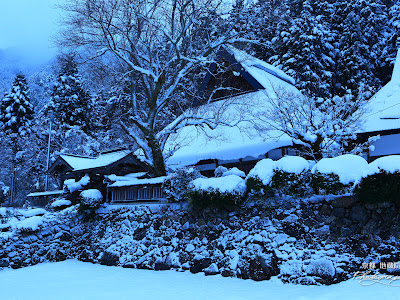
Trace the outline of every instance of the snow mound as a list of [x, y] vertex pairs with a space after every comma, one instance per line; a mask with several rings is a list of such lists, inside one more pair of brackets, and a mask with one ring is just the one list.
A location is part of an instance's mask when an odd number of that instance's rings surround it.
[[287, 156], [278, 160], [275, 164], [275, 169], [290, 173], [299, 174], [305, 170], [309, 169], [309, 164], [306, 159], [296, 156]]
[[223, 193], [234, 193], [243, 194], [246, 189], [245, 181], [240, 177], [236, 175], [230, 175], [216, 178], [198, 178], [193, 181], [192, 182], [195, 190], [216, 191]]
[[382, 170], [383, 170], [389, 173], [395, 173], [396, 171], [400, 172], [400, 155], [390, 155], [392, 156], [387, 156], [379, 158], [372, 162], [368, 165], [368, 170], [366, 174], [366, 175], [370, 175], [378, 173]]
[[23, 231], [37, 231], [42, 223], [43, 223], [43, 217], [39, 216], [33, 216], [19, 222], [17, 225], [17, 229]]
[[263, 159], [258, 162], [255, 166], [249, 173], [247, 177], [248, 178], [258, 178], [262, 181], [264, 185], [268, 185], [271, 181], [274, 174], [275, 162], [271, 159]]
[[346, 185], [350, 183], [354, 183], [359, 181], [365, 173], [368, 167], [367, 161], [361, 157], [356, 155], [347, 154], [332, 158], [324, 158], [319, 161], [312, 169], [312, 173], [316, 173], [317, 171], [324, 174], [328, 174], [332, 173], [338, 175], [339, 179], [342, 184]]
[[41, 208], [36, 208], [34, 209], [33, 209], [25, 211], [21, 211], [21, 214], [26, 217], [29, 218], [29, 217], [38, 216], [44, 215], [47, 211], [45, 209]]
[[61, 199], [54, 201], [51, 205], [52, 208], [57, 208], [63, 206], [70, 206], [72, 204], [70, 200], [62, 199]]

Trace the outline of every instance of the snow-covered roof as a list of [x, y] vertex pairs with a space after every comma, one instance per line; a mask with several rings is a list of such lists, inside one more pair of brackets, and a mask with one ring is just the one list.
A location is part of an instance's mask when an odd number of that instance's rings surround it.
[[107, 166], [118, 161], [132, 153], [128, 150], [121, 150], [117, 151], [103, 154], [101, 154], [97, 157], [84, 157], [72, 155], [65, 154], [59, 155], [67, 164], [73, 168], [73, 171], [76, 171], [90, 169]]
[[[172, 149], [179, 148], [167, 161], [168, 166], [174, 169], [181, 166], [193, 165], [202, 160], [212, 159], [225, 160], [231, 160], [249, 157], [256, 158], [274, 149], [293, 145], [293, 140], [281, 131], [266, 129], [262, 119], [258, 118], [259, 115], [268, 113], [268, 97], [273, 97], [272, 87], [276, 88], [281, 81], [276, 84], [270, 85], [268, 89], [263, 90], [241, 95], [232, 98], [211, 103], [206, 106], [201, 106], [197, 108], [201, 115], [201, 110], [206, 110], [205, 115], [215, 114], [225, 123], [237, 126], [218, 125], [216, 128], [189, 126], [182, 128], [178, 133], [171, 136], [166, 145], [166, 151], [172, 151]], [[300, 92], [290, 85], [292, 90]], [[290, 84], [283, 82], [284, 87]]]
[[400, 129], [400, 50], [399, 48], [392, 76], [391, 81], [388, 83], [371, 98], [365, 108], [366, 109], [365, 114], [363, 127], [360, 132], [371, 132], [395, 129]]
[[27, 197], [36, 197], [45, 196], [56, 195], [60, 195], [64, 193], [64, 191], [62, 190], [55, 190], [53, 191], [49, 191], [37, 192], [33, 192], [27, 195]]
[[238, 95], [203, 106], [198, 107], [194, 109], [196, 114], [204, 115], [205, 117], [216, 116], [224, 123], [232, 124], [239, 123], [234, 126], [219, 125], [215, 128], [190, 126], [185, 127], [169, 138], [166, 145], [166, 153], [175, 152], [167, 161], [167, 165], [173, 169], [182, 166], [193, 165], [202, 160], [214, 159], [223, 160], [231, 160], [249, 157], [256, 158], [274, 149], [293, 145], [292, 138], [280, 131], [267, 129], [260, 116], [271, 111], [269, 98], [276, 99], [277, 95], [283, 91], [289, 94], [300, 95], [299, 91], [294, 85], [295, 81], [281, 70], [234, 47], [225, 48], [245, 70], [262, 85], [263, 89], [249, 93]]
[[115, 187], [124, 187], [129, 186], [144, 185], [155, 184], [159, 184], [163, 183], [166, 177], [167, 176], [161, 176], [163, 177], [148, 178], [142, 179], [136, 178], [132, 178], [132, 177], [128, 180], [119, 180], [110, 185], [108, 186], [112, 188]]
[[280, 69], [252, 56], [245, 52], [237, 49], [231, 46], [232, 47], [227, 47], [227, 49], [250, 75], [252, 75], [263, 87], [267, 89], [271, 84], [271, 80], [276, 84], [283, 84], [282, 81], [283, 81], [291, 85], [295, 85], [295, 80]]

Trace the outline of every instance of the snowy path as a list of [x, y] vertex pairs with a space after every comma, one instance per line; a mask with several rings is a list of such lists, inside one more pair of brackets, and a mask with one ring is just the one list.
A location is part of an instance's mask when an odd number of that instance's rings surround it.
[[31, 267], [15, 270], [5, 270], [0, 272], [0, 300], [9, 300], [104, 300], [161, 299], [165, 300], [196, 299], [264, 299], [288, 299], [292, 300], [299, 299], [303, 300], [314, 299], [338, 299], [342, 300], [349, 299], [400, 299], [400, 287], [386, 286], [379, 284], [371, 286], [361, 286], [357, 281], [352, 280], [331, 286], [312, 286], [284, 285], [276, 280], [259, 282], [214, 276], [206, 277], [202, 274], [181, 273], [173, 271], [164, 271], [158, 272], [145, 270], [127, 269], [83, 263], [75, 260], [69, 260], [63, 262], [42, 264]]

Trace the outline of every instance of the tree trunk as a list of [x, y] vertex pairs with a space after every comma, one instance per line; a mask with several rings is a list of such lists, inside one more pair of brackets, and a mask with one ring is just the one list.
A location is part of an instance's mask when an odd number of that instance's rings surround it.
[[148, 145], [151, 149], [153, 160], [153, 165], [151, 166], [153, 175], [156, 177], [165, 176], [166, 174], [166, 168], [162, 151], [159, 142], [156, 137], [154, 133], [149, 133], [146, 139], [148, 143]]

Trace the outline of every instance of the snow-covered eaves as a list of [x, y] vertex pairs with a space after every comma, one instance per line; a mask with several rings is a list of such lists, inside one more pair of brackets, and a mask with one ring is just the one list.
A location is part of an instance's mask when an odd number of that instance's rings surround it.
[[134, 179], [141, 178], [147, 175], [149, 173], [147, 172], [139, 172], [137, 173], [133, 173], [122, 176], [119, 176], [114, 174], [110, 175], [106, 175], [105, 177], [109, 180], [113, 182], [120, 181], [130, 181]]
[[33, 192], [27, 195], [27, 197], [37, 197], [46, 196], [59, 195], [64, 194], [64, 191], [62, 190], [54, 190], [52, 191], [35, 192]]
[[163, 177], [149, 178], [141, 179], [137, 178], [133, 178], [129, 179], [125, 178], [123, 180], [119, 180], [108, 186], [112, 188], [120, 187], [139, 186], [147, 185], [162, 184], [167, 176], [161, 176]]
[[363, 120], [364, 122], [362, 129], [360, 133], [378, 132], [396, 129], [400, 129], [400, 49], [399, 49], [396, 60], [392, 76], [391, 81], [388, 83], [371, 98], [365, 107], [365, 112]]

